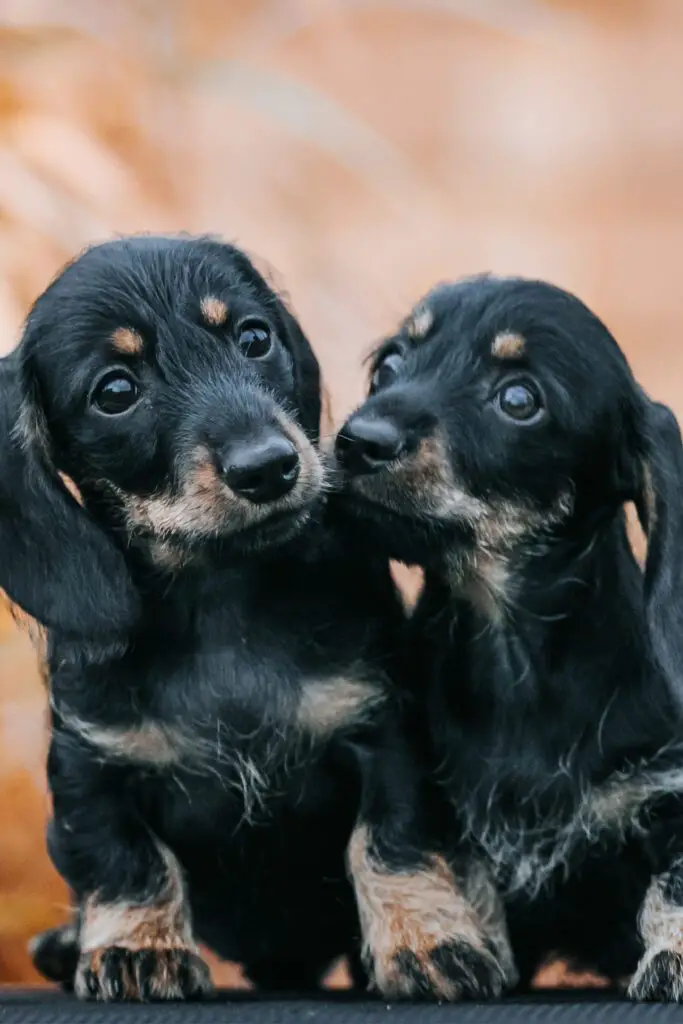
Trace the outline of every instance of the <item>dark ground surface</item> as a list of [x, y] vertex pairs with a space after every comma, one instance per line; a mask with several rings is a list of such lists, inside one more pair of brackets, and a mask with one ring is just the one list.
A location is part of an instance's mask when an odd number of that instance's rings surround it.
[[191, 1024], [299, 1024], [437, 1024], [448, 1021], [454, 1024], [552, 1024], [604, 1022], [608, 1024], [671, 1021], [683, 1021], [683, 1007], [654, 1004], [635, 1005], [605, 993], [572, 991], [540, 993], [525, 999], [509, 999], [500, 1003], [447, 1005], [397, 1004], [355, 999], [343, 994], [310, 998], [265, 999], [242, 993], [223, 992], [203, 1003], [124, 1006], [79, 1003], [71, 997], [38, 990], [0, 989], [0, 1024], [83, 1024], [87, 1021], [97, 1024], [121, 1023], [152, 1024], [163, 1021]]

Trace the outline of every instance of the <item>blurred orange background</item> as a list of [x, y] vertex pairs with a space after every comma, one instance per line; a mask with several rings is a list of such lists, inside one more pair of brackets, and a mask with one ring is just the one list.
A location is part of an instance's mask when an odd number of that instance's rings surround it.
[[[610, 325], [647, 389], [683, 413], [683, 289], [679, 282], [683, 244], [683, 2], [677, 0], [163, 0], [0, 0], [0, 355], [14, 346], [28, 306], [64, 261], [88, 243], [118, 232], [179, 229], [220, 232], [273, 266], [321, 357], [337, 421], [362, 393], [361, 357], [434, 281], [480, 270], [543, 276], [579, 293]], [[44, 856], [45, 782], [44, 694], [31, 644], [0, 605], [0, 981], [35, 981], [23, 947], [29, 934], [62, 918], [67, 897]]]

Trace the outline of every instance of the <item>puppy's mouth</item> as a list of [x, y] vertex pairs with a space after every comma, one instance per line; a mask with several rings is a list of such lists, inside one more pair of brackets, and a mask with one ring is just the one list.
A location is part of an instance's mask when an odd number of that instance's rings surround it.
[[341, 466], [336, 466], [337, 489], [343, 500], [371, 514], [388, 514], [407, 520], [428, 524], [432, 528], [475, 523], [487, 515], [488, 507], [484, 502], [467, 491], [456, 479], [443, 444], [437, 436], [422, 439], [416, 451], [388, 463], [373, 472], [360, 473], [348, 472]]
[[440, 515], [434, 508], [434, 504], [424, 492], [419, 493], [391, 488], [378, 487], [376, 492], [371, 485], [359, 486], [359, 477], [349, 480], [344, 490], [338, 493], [338, 498], [343, 505], [356, 515], [384, 521], [396, 521], [432, 532], [436, 534], [442, 531], [452, 532], [461, 529], [465, 537], [477, 518], [471, 515], [469, 505], [465, 502], [459, 512], [454, 508], [448, 515]]
[[268, 549], [283, 545], [297, 537], [316, 516], [321, 500], [319, 495], [318, 498], [301, 504], [300, 506], [272, 511], [265, 518], [237, 530], [231, 530], [221, 539], [230, 539], [234, 546], [245, 552]]
[[390, 465], [374, 473], [342, 476], [335, 491], [333, 504], [340, 509], [339, 519], [362, 523], [367, 536], [373, 545], [398, 560], [426, 565], [439, 560], [444, 553], [472, 551], [475, 547], [508, 555], [521, 543], [527, 544], [535, 538], [544, 537], [572, 514], [573, 498], [570, 490], [562, 491], [550, 507], [544, 508], [518, 498], [477, 497], [459, 485], [449, 466], [434, 467], [408, 459]]
[[454, 546], [470, 546], [475, 538], [473, 512], [479, 512], [479, 504], [449, 482], [440, 482], [435, 486], [425, 479], [425, 474], [417, 470], [406, 459], [406, 465], [398, 462], [371, 474], [349, 475], [339, 471], [335, 476], [335, 485], [330, 496], [330, 513], [339, 528], [348, 534], [350, 543], [367, 543], [371, 549], [405, 563], [426, 565]]
[[296, 535], [314, 515], [322, 500], [325, 484], [325, 472], [319, 454], [303, 433], [297, 429], [293, 432], [299, 459], [300, 469], [296, 483], [288, 492], [271, 500], [254, 500], [233, 490], [217, 470], [215, 460], [207, 448], [201, 445], [194, 451], [181, 478], [180, 486], [172, 492], [164, 492], [144, 497], [119, 494], [129, 527], [133, 533], [143, 534], [158, 544], [167, 544], [193, 551], [206, 544], [230, 542], [242, 548], [271, 547], [285, 542]]

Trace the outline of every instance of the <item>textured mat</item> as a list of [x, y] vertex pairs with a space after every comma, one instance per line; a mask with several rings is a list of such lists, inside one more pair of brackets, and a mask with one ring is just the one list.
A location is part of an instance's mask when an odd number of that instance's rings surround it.
[[69, 997], [42, 991], [0, 989], [0, 1024], [108, 1024], [112, 1022], [150, 1024], [165, 1021], [181, 1024], [331, 1024], [480, 1024], [570, 1024], [609, 1024], [670, 1021], [683, 1021], [683, 1007], [654, 1004], [636, 1005], [594, 991], [539, 994], [527, 999], [511, 999], [499, 1003], [451, 1005], [389, 1004], [381, 1001], [359, 1000], [342, 995], [311, 998], [264, 999], [241, 993], [220, 993], [212, 1000], [193, 1004], [119, 1005], [83, 1004]]

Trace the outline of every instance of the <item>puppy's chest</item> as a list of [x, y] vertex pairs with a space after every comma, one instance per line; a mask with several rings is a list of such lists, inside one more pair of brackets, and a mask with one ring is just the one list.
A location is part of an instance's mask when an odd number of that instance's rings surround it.
[[168, 657], [156, 656], [150, 664], [137, 656], [98, 670], [100, 692], [111, 696], [97, 701], [70, 698], [69, 689], [56, 685], [54, 702], [64, 728], [81, 739], [97, 760], [164, 777], [189, 794], [198, 787], [234, 796], [249, 814], [282, 789], [289, 789], [312, 762], [320, 758], [337, 739], [373, 725], [386, 699], [383, 681], [361, 662], [350, 662], [333, 670], [323, 664], [298, 664], [284, 653], [274, 658], [268, 651], [259, 656], [233, 645]]

